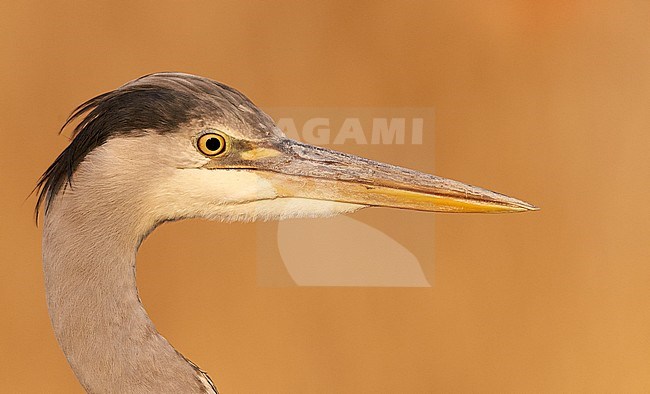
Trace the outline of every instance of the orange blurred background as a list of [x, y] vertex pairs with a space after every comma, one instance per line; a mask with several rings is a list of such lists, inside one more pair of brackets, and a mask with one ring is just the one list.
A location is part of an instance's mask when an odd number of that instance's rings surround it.
[[[176, 70], [207, 76], [238, 88], [260, 106], [395, 107], [435, 107], [435, 170], [440, 175], [502, 191], [543, 207], [541, 212], [504, 216], [436, 215], [434, 287], [421, 289], [387, 288], [259, 287], [256, 281], [255, 225], [188, 221], [162, 226], [142, 245], [138, 265], [140, 295], [158, 329], [181, 352], [209, 372], [223, 393], [634, 392], [650, 392], [650, 216], [647, 204], [650, 186], [650, 1], [636, 1], [292, 2], [227, 2], [49, 3], [24, 1], [0, 3], [0, 232], [0, 391], [10, 393], [68, 393], [81, 391], [51, 331], [45, 306], [40, 261], [40, 230], [33, 223], [34, 197], [26, 199], [39, 176], [68, 142], [56, 133], [71, 109], [84, 100], [153, 71]], [[379, 159], [406, 166], [410, 160], [387, 150]], [[425, 213], [405, 212], [402, 220], [415, 220]], [[229, 245], [214, 256], [214, 243]], [[373, 209], [359, 214], [372, 217]]]

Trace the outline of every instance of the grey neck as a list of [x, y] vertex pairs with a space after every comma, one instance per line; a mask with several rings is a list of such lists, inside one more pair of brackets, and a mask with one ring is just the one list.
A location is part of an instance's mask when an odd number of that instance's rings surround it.
[[56, 198], [45, 217], [43, 232], [43, 261], [48, 309], [56, 337], [78, 379], [89, 393], [213, 393], [209, 378], [181, 355], [159, 334], [143, 308], [138, 295], [135, 276], [135, 259], [138, 245], [154, 224], [139, 224], [137, 213], [114, 211], [115, 204], [102, 208], [101, 200], [105, 201], [108, 196], [99, 196], [94, 202], [92, 196], [84, 195], [81, 187]]

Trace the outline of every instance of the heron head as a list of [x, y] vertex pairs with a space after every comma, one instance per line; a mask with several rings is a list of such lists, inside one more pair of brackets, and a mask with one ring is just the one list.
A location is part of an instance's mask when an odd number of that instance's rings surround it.
[[47, 209], [57, 198], [66, 194], [94, 193], [97, 197], [124, 206], [127, 199], [157, 222], [194, 216], [227, 221], [326, 216], [373, 206], [444, 212], [517, 212], [537, 209], [531, 205], [513, 198], [459, 182], [287, 139], [273, 121], [242, 94], [229, 87], [202, 77], [177, 73], [157, 73], [140, 78], [82, 104], [73, 114], [68, 122], [85, 115], [76, 128], [72, 142], [41, 178], [39, 204], [45, 203]]

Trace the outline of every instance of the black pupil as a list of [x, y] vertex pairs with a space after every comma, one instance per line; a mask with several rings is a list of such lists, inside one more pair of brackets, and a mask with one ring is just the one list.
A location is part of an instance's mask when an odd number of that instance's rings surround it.
[[220, 139], [215, 137], [212, 137], [207, 140], [205, 144], [207, 148], [211, 151], [215, 152], [220, 150], [222, 144]]

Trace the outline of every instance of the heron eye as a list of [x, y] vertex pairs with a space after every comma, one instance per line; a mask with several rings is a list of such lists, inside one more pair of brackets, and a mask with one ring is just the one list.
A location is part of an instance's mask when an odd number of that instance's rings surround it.
[[219, 134], [213, 133], [208, 133], [200, 136], [197, 142], [197, 146], [200, 152], [207, 156], [214, 157], [225, 153], [226, 149], [226, 140], [224, 136]]

